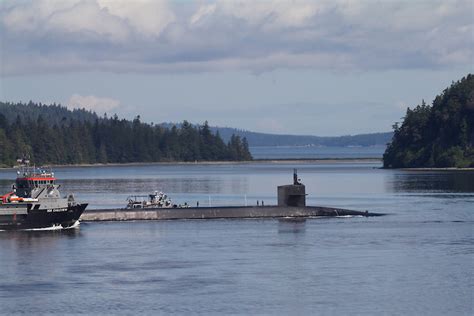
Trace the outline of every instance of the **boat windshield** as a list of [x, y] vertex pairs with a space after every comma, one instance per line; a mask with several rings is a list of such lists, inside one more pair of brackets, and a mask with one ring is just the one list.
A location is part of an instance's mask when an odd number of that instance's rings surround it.
[[16, 182], [17, 188], [21, 189], [26, 188], [28, 188], [29, 187], [28, 182], [27, 180], [19, 180]]

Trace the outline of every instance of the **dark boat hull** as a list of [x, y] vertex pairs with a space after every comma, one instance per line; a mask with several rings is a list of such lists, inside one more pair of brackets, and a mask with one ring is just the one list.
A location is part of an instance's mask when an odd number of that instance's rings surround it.
[[14, 230], [33, 229], [48, 228], [56, 226], [66, 228], [73, 226], [78, 221], [88, 204], [78, 204], [73, 206], [69, 206], [66, 211], [42, 210], [29, 210], [27, 214], [0, 215], [0, 230]]
[[384, 214], [359, 211], [337, 208], [314, 206], [293, 207], [291, 206], [277, 206], [229, 206], [177, 208], [152, 208], [130, 209], [98, 209], [86, 211], [81, 217], [81, 221], [124, 221], [147, 220], [167, 220], [190, 219], [232, 219], [255, 218], [278, 218], [282, 219], [289, 218], [293, 220], [300, 218], [317, 217], [360, 216], [370, 217], [384, 215]]

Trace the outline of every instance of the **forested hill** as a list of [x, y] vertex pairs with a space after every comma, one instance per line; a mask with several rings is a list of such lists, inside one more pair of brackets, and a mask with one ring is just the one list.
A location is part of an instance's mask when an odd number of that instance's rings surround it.
[[423, 103], [412, 109], [408, 108], [402, 125], [394, 124], [394, 137], [384, 153], [384, 166], [388, 168], [419, 167], [474, 167], [474, 76], [469, 74], [458, 82], [454, 83], [441, 94], [434, 99], [432, 106]]
[[[250, 146], [305, 146], [309, 145], [320, 146], [336, 146], [340, 147], [351, 146], [375, 146], [380, 145], [385, 146], [391, 139], [393, 135], [393, 132], [374, 133], [353, 135], [337, 136], [323, 136], [301, 135], [274, 134], [254, 132], [245, 130], [227, 127], [219, 127], [211, 126], [211, 130], [215, 133], [218, 132], [224, 141], [230, 140], [232, 135], [237, 135], [242, 138], [246, 138]], [[161, 125], [168, 128], [174, 125], [178, 125], [180, 124], [166, 123], [161, 123]]]
[[185, 121], [178, 127], [165, 128], [144, 123], [137, 117], [132, 121], [120, 119], [115, 115], [111, 118], [99, 117], [93, 113], [83, 110], [70, 111], [64, 107], [55, 105], [47, 106], [31, 103], [27, 104], [18, 104], [0, 103], [0, 166], [13, 166], [18, 157], [25, 155], [38, 164], [124, 163], [136, 162], [185, 161], [252, 160], [246, 139], [242, 139], [238, 136], [233, 136], [228, 143], [224, 142], [218, 134], [214, 134], [206, 122], [201, 126], [194, 126]]
[[326, 137], [322, 136], [273, 134], [253, 132], [231, 128], [211, 127], [212, 131], [218, 131], [224, 140], [229, 139], [234, 134], [247, 139], [250, 146], [305, 146], [309, 145], [322, 146], [337, 146], [341, 147], [350, 146], [372, 146], [381, 145], [385, 146], [391, 139], [393, 135], [393, 132], [376, 133], [352, 135]]
[[[249, 146], [304, 146], [308, 145], [323, 146], [365, 146], [386, 145], [392, 138], [393, 132], [363, 134], [328, 137], [315, 136], [309, 135], [296, 135], [274, 134], [254, 132], [235, 128], [210, 126], [211, 131], [215, 134], [219, 132], [220, 136], [225, 143], [231, 141], [233, 135], [238, 136], [242, 139], [245, 137], [247, 139]], [[0, 111], [11, 124], [15, 120], [18, 115], [25, 121], [36, 121], [41, 114], [43, 119], [51, 124], [59, 124], [66, 120], [73, 120], [92, 123], [101, 118], [96, 113], [81, 109], [70, 110], [58, 104], [46, 105], [39, 103], [30, 102], [26, 104], [20, 103], [4, 103], [0, 102]], [[181, 123], [160, 123], [163, 128], [170, 129], [174, 126], [181, 127]]]
[[8, 103], [0, 102], [0, 113], [4, 115], [8, 122], [13, 123], [18, 116], [24, 121], [36, 121], [39, 116], [51, 124], [58, 124], [65, 120], [71, 120], [93, 122], [99, 118], [97, 114], [83, 109], [76, 109], [70, 110], [63, 106], [55, 104], [47, 105], [40, 103], [33, 103], [31, 100], [28, 104], [20, 103]]

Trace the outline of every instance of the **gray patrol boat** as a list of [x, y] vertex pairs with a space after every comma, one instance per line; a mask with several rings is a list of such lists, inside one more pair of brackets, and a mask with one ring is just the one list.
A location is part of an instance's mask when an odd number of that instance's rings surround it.
[[68, 228], [78, 223], [79, 218], [88, 204], [85, 203], [81, 204], [76, 202], [72, 194], [66, 197], [61, 197], [59, 190], [60, 185], [56, 184], [56, 179], [53, 172], [30, 166], [28, 159], [21, 159], [19, 168], [16, 181], [12, 187], [12, 191], [0, 197], [0, 230], [29, 229], [57, 227], [62, 228]]

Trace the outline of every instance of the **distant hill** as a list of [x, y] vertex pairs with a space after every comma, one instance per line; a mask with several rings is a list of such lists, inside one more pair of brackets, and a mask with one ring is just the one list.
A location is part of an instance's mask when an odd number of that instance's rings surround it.
[[[307, 135], [293, 135], [262, 133], [254, 132], [235, 128], [210, 126], [210, 131], [214, 134], [219, 133], [219, 136], [226, 145], [232, 142], [232, 135], [238, 136], [241, 140], [245, 139], [249, 146], [305, 146], [309, 145], [318, 146], [336, 147], [359, 146], [374, 146], [378, 145], [385, 146], [392, 138], [393, 132], [354, 135], [327, 137], [323, 137]], [[14, 124], [19, 116], [23, 123], [31, 121], [36, 122], [40, 118], [50, 126], [64, 126], [69, 125], [72, 121], [82, 124], [96, 124], [96, 120], [99, 124], [107, 125], [110, 119], [114, 118], [115, 116], [108, 118], [99, 116], [94, 112], [83, 109], [77, 109], [71, 110], [58, 104], [47, 105], [30, 101], [29, 103], [18, 103], [0, 102], [0, 113], [6, 120], [8, 124]], [[184, 123], [162, 123], [155, 125], [165, 129], [170, 130], [175, 126], [180, 129]], [[198, 124], [193, 124], [193, 128], [198, 128]], [[173, 159], [179, 160], [181, 157], [174, 157]], [[86, 161], [93, 161], [92, 158]], [[133, 158], [127, 158], [128, 161]], [[130, 120], [128, 124], [132, 124]]]
[[[392, 138], [393, 132], [363, 134], [342, 136], [325, 137], [306, 135], [296, 135], [276, 134], [252, 132], [250, 131], [226, 127], [214, 127], [210, 127], [214, 133], [219, 132], [220, 136], [225, 142], [229, 141], [233, 134], [240, 136], [240, 138], [246, 138], [250, 146], [305, 146], [309, 145], [334, 147], [359, 146], [375, 146], [380, 145], [385, 146]], [[175, 125], [179, 126], [179, 124], [167, 123], [161, 123], [162, 126], [169, 128]]]
[[306, 135], [296, 135], [274, 134], [252, 132], [248, 131], [231, 128], [212, 127], [211, 129], [215, 131], [219, 131], [221, 137], [225, 140], [231, 137], [232, 134], [238, 135], [242, 138], [245, 136], [250, 146], [304, 146], [308, 145], [323, 146], [365, 146], [386, 145], [391, 139], [394, 132], [376, 133], [341, 136], [325, 137]]
[[[219, 132], [220, 136], [225, 143], [230, 142], [233, 134], [243, 139], [244, 137], [247, 139], [249, 146], [304, 146], [308, 145], [333, 147], [332, 146], [344, 147], [349, 146], [370, 146], [381, 145], [385, 146], [392, 138], [393, 132], [363, 134], [329, 137], [325, 137], [306, 135], [293, 135], [262, 133], [255, 132], [234, 128], [209, 126], [213, 133]], [[0, 102], [0, 111], [7, 119], [11, 123], [15, 120], [18, 115], [25, 121], [29, 120], [36, 121], [39, 116], [52, 124], [60, 124], [65, 121], [73, 120], [83, 122], [93, 122], [104, 119], [93, 112], [83, 109], [77, 109], [71, 110], [63, 106], [56, 104], [48, 105], [30, 102], [26, 104], [20, 103], [7, 103]], [[183, 123], [162, 123], [157, 124], [165, 128], [171, 128], [175, 125], [179, 128]]]
[[432, 106], [427, 105], [424, 101], [413, 109], [408, 108], [403, 123], [394, 125], [394, 133], [393, 140], [387, 148], [383, 158], [385, 167], [390, 168], [419, 167], [474, 167], [474, 76], [469, 74], [458, 82], [454, 83], [434, 99]]

